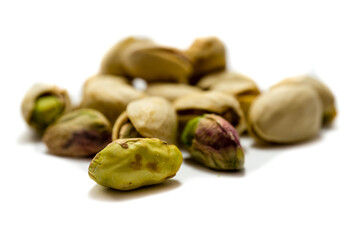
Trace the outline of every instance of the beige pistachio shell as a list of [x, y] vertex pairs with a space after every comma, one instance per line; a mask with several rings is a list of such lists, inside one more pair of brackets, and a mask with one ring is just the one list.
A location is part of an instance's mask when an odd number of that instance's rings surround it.
[[98, 110], [106, 116], [112, 124], [113, 124], [121, 113], [125, 110], [127, 105], [132, 101], [144, 97], [145, 95], [131, 86], [125, 84], [116, 77], [107, 77], [100, 80], [90, 80], [86, 85], [83, 90], [83, 97], [80, 105], [83, 108], [90, 108]]
[[145, 91], [148, 95], [162, 97], [172, 102], [179, 97], [194, 93], [202, 92], [202, 90], [198, 87], [180, 83], [154, 83], [148, 85]]
[[255, 83], [254, 80], [247, 76], [240, 73], [233, 72], [229, 71], [220, 71], [222, 72], [217, 72], [209, 74], [201, 78], [197, 84], [196, 85], [201, 88], [205, 90], [209, 90], [213, 88], [213, 86], [221, 82], [226, 81], [226, 82], [231, 81], [239, 82], [243, 83], [246, 82]]
[[216, 37], [204, 37], [202, 38], [197, 38], [192, 44], [186, 51], [186, 53], [192, 61], [194, 70], [193, 75], [194, 78], [198, 78], [202, 76], [211, 72], [218, 71], [222, 70], [226, 68], [226, 50], [224, 45], [222, 41]]
[[322, 105], [319, 96], [313, 88], [305, 85], [293, 85], [289, 84], [276, 87], [262, 94], [255, 100], [250, 108], [249, 115], [250, 126], [249, 127], [251, 133], [260, 141], [272, 143], [279, 143], [283, 144], [299, 142], [314, 137], [319, 133], [321, 126]]
[[314, 77], [306, 75], [300, 75], [293, 77], [287, 78], [283, 80], [279, 83], [272, 87], [276, 87], [280, 85], [287, 84], [306, 84], [314, 88], [320, 97], [323, 107], [323, 124], [325, 125], [329, 124], [333, 121], [337, 114], [335, 103], [335, 98], [333, 94], [329, 88], [322, 82], [318, 79]]
[[122, 76], [118, 76], [106, 74], [98, 74], [91, 77], [86, 80], [83, 86], [83, 88], [84, 90], [87, 86], [88, 85], [95, 81], [103, 81], [118, 82], [127, 85], [129, 85], [129, 83], [128, 79]]
[[138, 42], [145, 43], [152, 42], [150, 39], [144, 38], [129, 37], [120, 41], [113, 46], [105, 55], [102, 60], [100, 70], [100, 74], [106, 74], [123, 76], [127, 76], [127, 74], [123, 66], [124, 62], [124, 51], [130, 46], [135, 43], [140, 43]]
[[210, 90], [214, 90], [223, 92], [227, 93], [236, 97], [240, 104], [240, 106], [244, 113], [247, 119], [248, 110], [254, 100], [260, 93], [260, 91], [255, 81], [249, 77], [245, 75], [239, 73], [226, 71], [221, 71], [223, 72], [219, 72], [207, 75], [200, 80], [197, 85], [203, 89]]
[[126, 112], [120, 115], [113, 127], [113, 135], [112, 133], [113, 140], [118, 139], [121, 128], [124, 124], [130, 121], [135, 128], [141, 136], [149, 138], [158, 138], [162, 140], [166, 141], [170, 143], [175, 143], [176, 139], [177, 129], [177, 116], [174, 108], [171, 103], [167, 100], [163, 98], [159, 97], [147, 97], [142, 99], [131, 102], [127, 107]]
[[29, 126], [34, 127], [36, 128], [34, 124], [31, 122], [31, 118], [35, 107], [36, 100], [40, 97], [46, 95], [54, 95], [58, 97], [63, 103], [64, 108], [63, 113], [65, 113], [71, 110], [72, 106], [71, 105], [71, 101], [68, 94], [66, 90], [61, 88], [54, 85], [47, 84], [41, 83], [37, 83], [30, 88], [23, 99], [21, 107], [22, 115], [24, 119]]
[[124, 67], [127, 73], [134, 78], [138, 77], [150, 82], [157, 82], [166, 81], [187, 83], [189, 77], [192, 72], [192, 66], [190, 61], [186, 55], [181, 51], [177, 49], [158, 45], [152, 42], [136, 42], [127, 48], [124, 52]]
[[178, 115], [179, 120], [181, 125], [187, 124], [186, 122], [195, 117], [201, 115], [205, 113], [213, 113], [221, 116], [231, 123], [235, 127], [239, 134], [245, 131], [246, 125], [244, 114], [240, 107], [239, 103], [236, 98], [228, 94], [222, 92], [216, 91], [208, 91], [206, 92], [196, 93], [184, 96], [177, 99], [173, 103]]

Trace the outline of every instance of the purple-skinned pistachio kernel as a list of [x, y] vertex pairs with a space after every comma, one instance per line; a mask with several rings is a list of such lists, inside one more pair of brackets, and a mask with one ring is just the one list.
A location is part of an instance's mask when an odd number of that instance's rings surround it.
[[49, 152], [53, 154], [65, 156], [82, 157], [91, 156], [102, 150], [105, 146], [111, 142], [111, 124], [102, 113], [92, 109], [80, 109], [66, 114], [61, 117], [52, 125], [46, 130], [43, 139], [48, 148]]
[[188, 122], [182, 134], [182, 142], [187, 145], [190, 154], [192, 159], [209, 168], [217, 170], [239, 170], [244, 168], [244, 153], [240, 143], [239, 136], [235, 128], [225, 119], [215, 114], [206, 114], [201, 116], [200, 116], [193, 119]]

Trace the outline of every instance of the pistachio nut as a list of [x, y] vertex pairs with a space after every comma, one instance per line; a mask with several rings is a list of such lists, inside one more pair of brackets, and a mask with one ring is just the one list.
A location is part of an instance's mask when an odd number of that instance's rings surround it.
[[126, 111], [122, 113], [116, 121], [113, 128], [112, 137], [113, 140], [120, 138], [140, 137], [151, 138], [158, 138], [171, 143], [175, 143], [177, 130], [177, 116], [174, 108], [170, 102], [164, 98], [152, 96], [133, 101], [127, 106]]
[[39, 83], [32, 86], [28, 91], [23, 99], [21, 107], [23, 119], [27, 122], [29, 126], [40, 132], [42, 132], [58, 118], [64, 113], [71, 110], [71, 104], [69, 96], [66, 90], [60, 88], [54, 85], [51, 85]]
[[127, 104], [134, 100], [139, 99], [145, 96], [143, 93], [137, 90], [130, 85], [124, 84], [125, 79], [120, 77], [113, 76], [113, 77], [99, 75], [94, 77], [87, 81], [83, 89], [83, 95], [82, 100], [80, 106], [83, 108], [90, 108], [95, 109], [99, 111], [105, 115], [109, 121], [113, 124], [121, 113], [126, 109]]
[[157, 96], [162, 97], [172, 102], [176, 99], [182, 96], [194, 93], [201, 92], [202, 90], [198, 87], [185, 84], [181, 83], [153, 83], [148, 85], [145, 91], [145, 93], [151, 96]]
[[123, 65], [124, 63], [124, 51], [130, 46], [135, 43], [148, 43], [152, 42], [150, 39], [144, 38], [129, 37], [120, 41], [113, 46], [105, 55], [102, 60], [100, 70], [100, 74], [106, 74], [122, 76], [127, 76], [127, 74], [125, 70]]
[[187, 123], [182, 135], [182, 142], [187, 146], [192, 158], [196, 161], [205, 166], [217, 170], [241, 170], [244, 166], [244, 153], [240, 143], [239, 136], [235, 128], [227, 121], [218, 115], [212, 114], [205, 114], [205, 115], [194, 118]]
[[276, 87], [280, 85], [287, 84], [305, 84], [310, 86], [314, 88], [320, 97], [323, 107], [323, 112], [322, 116], [323, 120], [323, 125], [328, 125], [333, 122], [337, 114], [337, 112], [335, 104], [335, 98], [333, 94], [329, 88], [322, 82], [318, 79], [314, 77], [306, 75], [301, 75], [293, 77], [287, 78], [281, 81], [273, 87]]
[[236, 98], [228, 94], [222, 92], [216, 91], [208, 91], [186, 95], [177, 99], [173, 103], [177, 113], [181, 130], [184, 125], [190, 120], [195, 117], [202, 115], [206, 113], [213, 113], [219, 115], [225, 119], [229, 122], [235, 127], [239, 134], [243, 133], [246, 128], [246, 124], [244, 114], [240, 107], [239, 103]]
[[224, 72], [219, 72], [207, 75], [200, 80], [197, 85], [203, 89], [208, 90], [214, 90], [224, 92], [234, 96], [238, 100], [246, 118], [248, 114], [248, 110], [251, 104], [254, 100], [260, 93], [260, 91], [255, 81], [248, 77], [242, 74], [233, 72], [223, 71]]
[[103, 186], [119, 190], [130, 190], [149, 185], [161, 183], [170, 178], [174, 177], [182, 164], [182, 155], [179, 149], [174, 145], [169, 145], [165, 142], [155, 138], [128, 138], [126, 139], [119, 139], [112, 142], [94, 157], [89, 166], [88, 172], [91, 179]]
[[160, 82], [162, 81], [187, 83], [189, 77], [192, 72], [192, 65], [186, 54], [176, 48], [161, 46], [151, 42], [137, 42], [130, 45], [124, 52], [123, 56], [124, 62], [123, 62], [125, 71], [131, 76], [135, 78], [141, 78], [149, 82]]
[[250, 133], [258, 140], [262, 142], [286, 144], [287, 143], [293, 143], [305, 140], [314, 137], [319, 133], [321, 126], [322, 105], [320, 98], [314, 89], [309, 86], [305, 85], [283, 84], [285, 85], [278, 86], [260, 95], [252, 104], [249, 111], [249, 125]]
[[189, 57], [193, 64], [193, 68], [192, 83], [194, 83], [203, 76], [212, 72], [224, 70], [226, 67], [226, 50], [224, 45], [222, 41], [216, 37], [205, 37], [201, 38], [197, 38], [192, 44], [186, 51], [186, 53]]
[[97, 111], [92, 109], [79, 109], [63, 115], [53, 124], [48, 128], [46, 130], [43, 137], [43, 140], [47, 147], [50, 153], [63, 156], [86, 157], [95, 154], [102, 149], [109, 143], [111, 142], [111, 125], [104, 115]]

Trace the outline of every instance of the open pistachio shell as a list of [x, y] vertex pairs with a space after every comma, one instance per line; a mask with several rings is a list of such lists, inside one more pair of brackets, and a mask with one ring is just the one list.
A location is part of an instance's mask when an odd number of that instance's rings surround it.
[[[28, 91], [23, 99], [21, 107], [22, 115], [27, 124], [31, 127], [40, 132], [44, 130], [59, 117], [63, 114], [71, 110], [71, 102], [68, 94], [66, 90], [60, 88], [54, 85], [53, 85], [39, 83], [32, 86]], [[44, 97], [51, 97], [54, 99], [49, 99], [50, 101], [45, 100], [45, 104], [41, 104], [39, 100]], [[42, 112], [36, 111], [41, 107]], [[48, 117], [50, 113], [51, 117]]]
[[63, 115], [45, 131], [43, 138], [44, 143], [46, 144], [50, 152], [57, 155], [80, 157], [92, 156], [106, 146], [111, 140], [111, 125], [104, 115], [93, 109], [79, 109]]
[[121, 77], [104, 77], [100, 75], [96, 76], [97, 80], [93, 80], [87, 81], [84, 87], [82, 100], [80, 106], [84, 108], [90, 108], [98, 110], [106, 116], [112, 124], [113, 124], [121, 113], [125, 110], [127, 105], [132, 101], [146, 96], [141, 92], [137, 90], [133, 87], [124, 83], [125, 79], [121, 80]]
[[167, 100], [163, 98], [159, 97], [147, 97], [142, 99], [131, 102], [127, 107], [125, 112], [121, 114], [115, 123], [113, 129], [113, 135], [112, 133], [113, 140], [117, 139], [121, 136], [121, 132], [124, 131], [124, 125], [130, 123], [136, 130], [140, 136], [148, 138], [158, 138], [162, 140], [166, 141], [170, 143], [175, 143], [176, 139], [177, 129], [177, 116], [174, 108], [171, 103]]
[[321, 128], [321, 124], [322, 106], [320, 98], [314, 89], [306, 85], [300, 85], [288, 84], [273, 88], [259, 96], [253, 103], [250, 108], [249, 115], [249, 125], [250, 133], [258, 140], [264, 142], [285, 144], [299, 142], [316, 136], [319, 132]]
[[127, 48], [123, 55], [125, 71], [131, 76], [135, 78], [142, 78], [148, 82], [159, 82], [163, 81], [172, 82], [178, 82], [187, 83], [189, 77], [192, 72], [192, 66], [190, 61], [186, 55], [181, 51], [177, 49], [158, 45], [152, 42], [136, 42]]
[[135, 43], [148, 43], [152, 42], [151, 40], [146, 38], [141, 38], [129, 37], [120, 41], [113, 46], [105, 55], [102, 60], [100, 70], [100, 74], [106, 74], [123, 76], [127, 76], [127, 74], [125, 70], [123, 65], [124, 63], [124, 51], [130, 46]]
[[260, 93], [260, 91], [255, 81], [248, 77], [244, 75], [239, 73], [223, 71], [224, 72], [220, 72], [207, 75], [200, 80], [197, 85], [198, 86], [204, 89], [210, 90], [214, 90], [224, 92], [234, 96], [238, 100], [243, 111], [247, 119], [248, 110], [251, 104], [254, 100]]
[[187, 95], [176, 99], [173, 103], [177, 113], [180, 125], [180, 126], [184, 126], [186, 122], [195, 117], [202, 115], [206, 113], [213, 113], [221, 116], [224, 118], [234, 126], [238, 132], [240, 134], [246, 130], [246, 124], [244, 114], [240, 107], [239, 103], [236, 98], [228, 94], [222, 92], [216, 91], [209, 91], [205, 92], [197, 93]]
[[301, 75], [293, 77], [287, 78], [281, 81], [273, 87], [276, 87], [280, 85], [287, 84], [305, 84], [310, 86], [314, 88], [320, 97], [323, 107], [323, 125], [327, 125], [331, 123], [335, 118], [337, 114], [337, 112], [335, 104], [335, 98], [333, 94], [329, 88], [322, 82], [318, 79], [314, 77], [306, 75]]
[[186, 53], [192, 61], [194, 70], [193, 75], [193, 81], [197, 81], [201, 77], [212, 72], [220, 71], [226, 68], [226, 50], [224, 45], [222, 41], [216, 37], [204, 37], [196, 39], [191, 46], [186, 50]]
[[172, 102], [176, 99], [182, 96], [194, 93], [201, 92], [202, 90], [198, 87], [180, 83], [154, 83], [148, 85], [145, 91], [148, 95], [155, 96], [163, 97]]
[[247, 76], [240, 73], [233, 72], [229, 71], [219, 71], [221, 72], [217, 72], [209, 74], [201, 78], [197, 84], [195, 85], [205, 90], [211, 90], [213, 86], [217, 84], [218, 83], [225, 81], [250, 82], [254, 84], [254, 80]]
[[174, 177], [182, 164], [182, 155], [179, 149], [174, 145], [169, 145], [165, 142], [155, 138], [129, 138], [125, 139], [119, 139], [114, 141], [97, 154], [91, 162], [88, 169], [89, 176], [97, 183], [103, 186], [119, 190], [132, 190], [144, 186], [162, 183], [167, 179]]

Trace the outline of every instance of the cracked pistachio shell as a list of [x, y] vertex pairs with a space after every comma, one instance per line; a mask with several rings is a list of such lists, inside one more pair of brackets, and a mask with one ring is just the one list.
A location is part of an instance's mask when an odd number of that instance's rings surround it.
[[276, 143], [284, 144], [297, 142], [309, 139], [316, 136], [320, 132], [321, 124], [322, 106], [320, 98], [314, 89], [306, 85], [298, 85], [288, 84], [273, 88], [259, 96], [253, 103], [250, 108], [249, 115], [249, 125], [250, 132], [255, 138], [261, 142]]
[[97, 154], [91, 162], [88, 171], [90, 178], [100, 185], [119, 190], [130, 190], [149, 185], [161, 183], [170, 178], [174, 177], [182, 164], [182, 155], [179, 149], [174, 145], [169, 145], [165, 142], [155, 138], [128, 138], [126, 139], [119, 139], [114, 141]]
[[186, 53], [192, 61], [194, 70], [193, 75], [194, 78], [197, 79], [203, 76], [212, 72], [224, 70], [226, 67], [226, 50], [224, 45], [222, 41], [216, 37], [205, 37], [201, 38], [197, 38], [192, 44], [186, 51]]
[[120, 138], [120, 133], [123, 126], [128, 123], [131, 123], [138, 133], [142, 136], [148, 138], [158, 138], [167, 142], [171, 143], [175, 143], [176, 139], [177, 129], [177, 116], [174, 108], [171, 103], [167, 100], [163, 98], [159, 97], [147, 97], [142, 99], [131, 102], [127, 107], [126, 111], [123, 114], [122, 113], [114, 124], [112, 136], [113, 140]]
[[236, 98], [228, 94], [222, 92], [216, 91], [205, 91], [207, 92], [196, 93], [184, 96], [177, 99], [173, 103], [177, 113], [180, 125], [185, 125], [187, 121], [197, 116], [202, 115], [206, 113], [213, 113], [219, 115], [225, 119], [229, 122], [235, 127], [239, 134], [243, 133], [246, 128], [246, 124], [244, 114], [240, 107], [240, 105]]
[[111, 125], [104, 115], [97, 111], [92, 109], [79, 109], [63, 115], [52, 125], [45, 131], [43, 138], [44, 143], [47, 145], [49, 152], [58, 155], [80, 157], [84, 157], [93, 155], [105, 147], [111, 140]]
[[192, 72], [192, 66], [190, 61], [186, 55], [181, 51], [177, 49], [158, 45], [154, 43], [146, 43], [138, 42], [140, 43], [135, 43], [128, 47], [124, 53], [124, 67], [127, 73], [134, 78], [141, 78], [149, 82], [161, 82], [165, 81], [170, 82], [178, 82], [187, 83], [189, 77]]
[[125, 79], [120, 77], [112, 77], [99, 75], [94, 78], [90, 80], [86, 81], [83, 91], [83, 95], [82, 100], [80, 106], [83, 108], [90, 108], [95, 109], [99, 111], [105, 115], [109, 121], [113, 124], [121, 113], [125, 110], [127, 105], [132, 101], [139, 99], [145, 96], [143, 93], [137, 90], [130, 85], [124, 84]]
[[120, 41], [113, 46], [105, 55], [102, 60], [100, 70], [100, 74], [106, 74], [122, 76], [127, 76], [127, 74], [124, 68], [124, 53], [126, 49], [130, 46], [135, 43], [141, 43], [145, 44], [152, 43], [151, 39], [143, 38], [129, 37]]
[[243, 111], [247, 119], [248, 112], [248, 108], [249, 110], [251, 104], [254, 100], [260, 93], [260, 91], [255, 81], [248, 77], [242, 74], [238, 73], [223, 71], [225, 72], [220, 72], [207, 75], [200, 80], [197, 85], [204, 89], [224, 92], [234, 96], [238, 100]]
[[182, 96], [194, 93], [201, 92], [203, 91], [198, 87], [180, 83], [154, 83], [148, 85], [145, 91], [146, 94], [153, 96], [157, 96], [162, 97], [172, 102], [176, 99]]
[[329, 88], [322, 82], [318, 79], [310, 76], [304, 75], [301, 75], [293, 77], [287, 78], [281, 81], [272, 88], [285, 84], [305, 84], [310, 86], [315, 89], [318, 94], [320, 97], [323, 107], [323, 125], [327, 125], [331, 123], [335, 118], [337, 114], [337, 112], [335, 104], [335, 98], [333, 94]]
[[205, 114], [205, 115], [194, 118], [187, 123], [182, 135], [182, 142], [188, 146], [188, 151], [190, 152], [192, 159], [209, 168], [217, 170], [241, 170], [244, 166], [244, 153], [240, 143], [239, 135], [234, 127], [227, 121], [218, 115], [212, 114]]
[[[23, 99], [21, 107], [22, 115], [27, 124], [31, 127], [40, 132], [44, 131], [47, 127], [63, 114], [71, 110], [71, 102], [67, 91], [54, 85], [51, 85], [39, 83], [32, 86], [28, 91]], [[41, 101], [45, 96], [45, 102]], [[50, 96], [53, 99], [49, 99]]]

